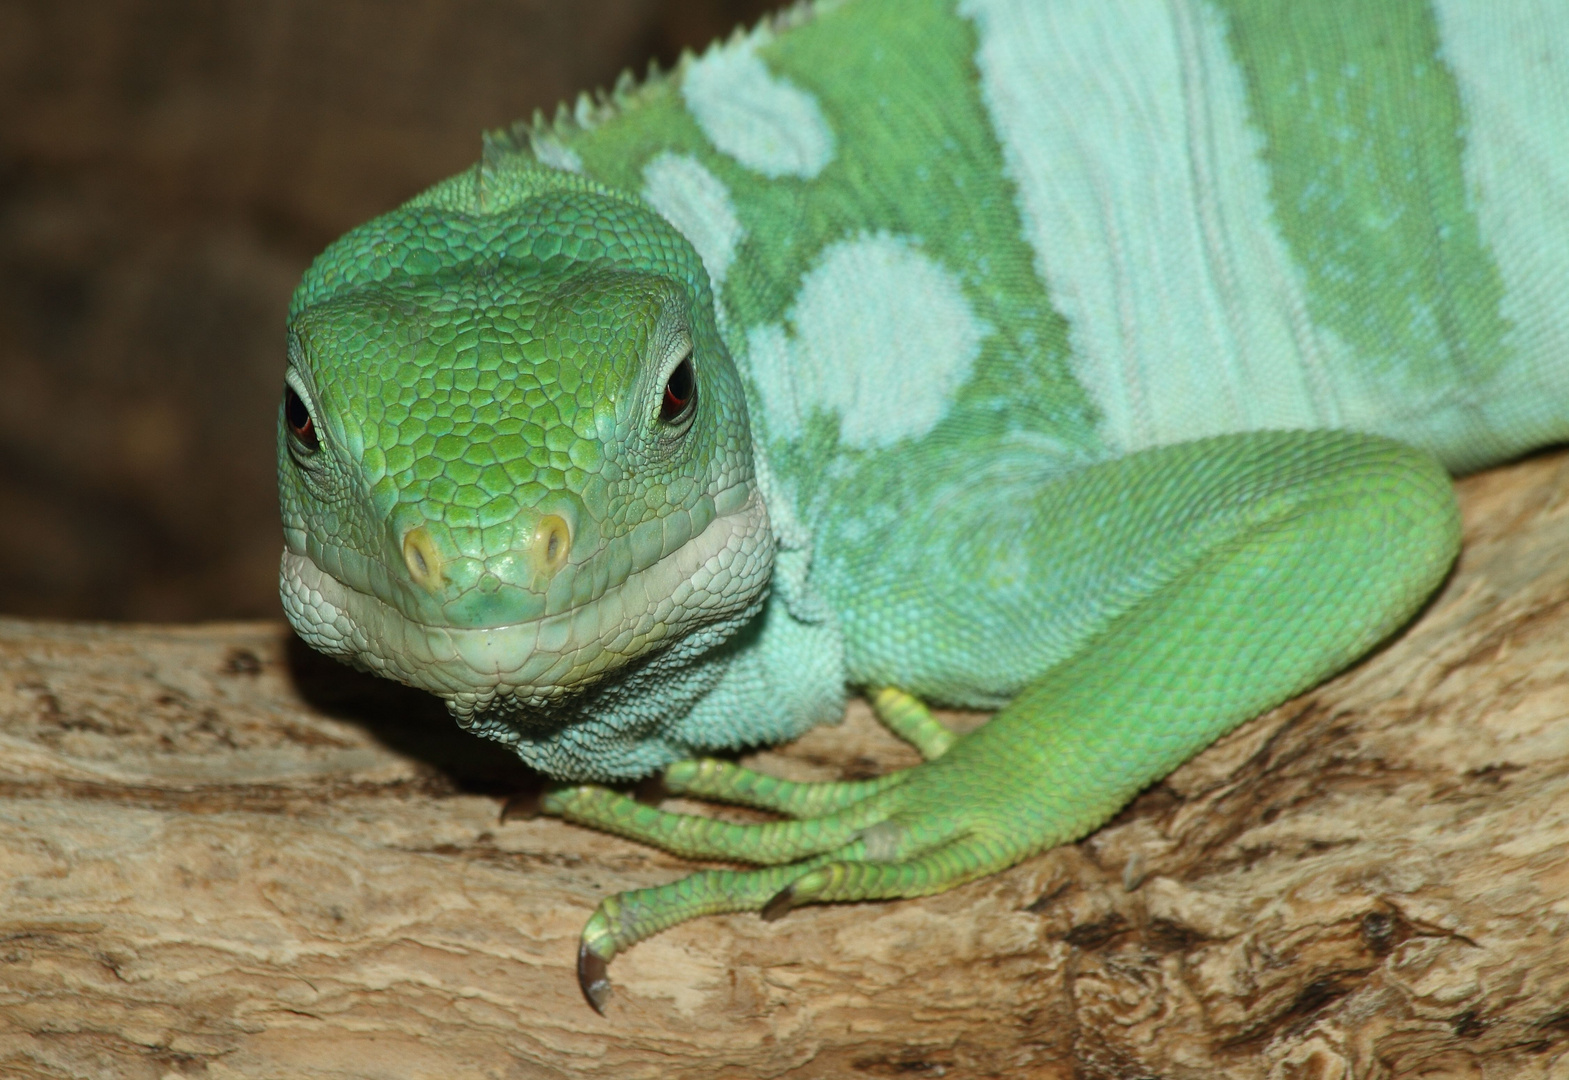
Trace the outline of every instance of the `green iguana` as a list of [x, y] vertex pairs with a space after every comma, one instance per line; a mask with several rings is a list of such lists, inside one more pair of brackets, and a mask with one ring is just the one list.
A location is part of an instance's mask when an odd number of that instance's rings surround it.
[[[605, 899], [583, 930], [578, 974], [593, 1006], [604, 1005], [607, 961], [642, 937], [699, 914], [933, 894], [1082, 836], [1219, 735], [1343, 668], [1402, 626], [1444, 578], [1458, 547], [1458, 516], [1449, 478], [1569, 435], [1569, 3], [1551, 0], [857, 0], [797, 8], [644, 82], [487, 138], [481, 162], [340, 239], [315, 261], [292, 299], [279, 445], [285, 609], [304, 640], [353, 664], [442, 695], [459, 725], [503, 743], [554, 779], [544, 810], [695, 858], [755, 863]], [[785, 740], [839, 717], [849, 691], [864, 690], [927, 762], [867, 781], [810, 784], [778, 780], [702, 755]], [[778, 811], [782, 821], [750, 825], [667, 813], [595, 784], [661, 771], [669, 791]], [[932, 719], [924, 703], [1001, 710], [976, 732], [956, 739]]]

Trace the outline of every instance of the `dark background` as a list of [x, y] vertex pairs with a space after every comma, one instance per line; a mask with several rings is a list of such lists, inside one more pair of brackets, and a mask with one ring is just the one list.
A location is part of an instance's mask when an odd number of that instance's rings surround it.
[[665, 64], [776, 5], [754, 0], [0, 0], [0, 613], [135, 620], [184, 620], [278, 615], [275, 574], [281, 544], [274, 495], [273, 446], [287, 296], [312, 257], [336, 236], [477, 159], [481, 133], [613, 80], [627, 66], [641, 75], [650, 56]]

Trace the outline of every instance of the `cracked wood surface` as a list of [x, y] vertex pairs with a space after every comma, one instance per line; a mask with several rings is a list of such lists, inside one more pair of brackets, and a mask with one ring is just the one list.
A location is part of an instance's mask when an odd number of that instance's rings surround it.
[[[578, 929], [604, 893], [670, 880], [689, 865], [631, 843], [548, 820], [500, 821], [504, 800], [539, 783], [500, 750], [459, 732], [434, 700], [317, 659], [273, 623], [123, 628], [0, 620], [0, 1073], [8, 1077], [513, 1077], [912, 1076], [1169, 1077], [1569, 1077], [1569, 499], [1569, 455], [1538, 457], [1461, 483], [1468, 546], [1443, 593], [1396, 642], [1333, 682], [1244, 727], [1149, 791], [1094, 837], [939, 897], [896, 903], [806, 908], [773, 925], [748, 915], [697, 920], [644, 942], [611, 966], [618, 991], [604, 1020], [580, 1000], [572, 972]], [[754, 760], [797, 777], [864, 775], [915, 760], [857, 706], [846, 723]]]

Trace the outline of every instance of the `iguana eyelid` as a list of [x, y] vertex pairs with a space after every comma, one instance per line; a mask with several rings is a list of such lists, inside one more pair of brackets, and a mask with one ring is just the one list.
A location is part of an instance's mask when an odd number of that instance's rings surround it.
[[656, 330], [654, 347], [651, 351], [651, 358], [658, 358], [658, 368], [649, 367], [658, 374], [649, 381], [646, 406], [649, 423], [659, 431], [660, 437], [666, 439], [679, 437], [689, 430], [697, 412], [697, 408], [689, 408], [672, 423], [661, 420], [661, 408], [666, 387], [672, 376], [683, 363], [691, 363], [694, 391], [699, 378], [700, 367], [691, 334], [684, 320], [670, 327], [667, 316]]
[[313, 391], [309, 383], [295, 364], [291, 362], [285, 369], [284, 378], [285, 383], [297, 393], [309, 411], [313, 420], [320, 426], [320, 420], [315, 403]]
[[[314, 400], [314, 395], [308, 382], [296, 364], [292, 362], [293, 358], [291, 348], [291, 361], [285, 369], [284, 380], [287, 388], [293, 390], [307, 411], [318, 440], [318, 446], [309, 453], [310, 459], [319, 456], [321, 447], [326, 444], [325, 429]], [[291, 437], [289, 444], [296, 460], [306, 463], [302, 458], [302, 448], [295, 447], [296, 440]]]
[[295, 394], [309, 415], [316, 442], [314, 447], [303, 446], [285, 422], [283, 437], [284, 445], [301, 481], [309, 492], [317, 499], [330, 500], [336, 497], [341, 488], [341, 478], [331, 451], [335, 436], [330, 435], [318, 407], [307, 369], [297, 362], [297, 350], [291, 341], [288, 364], [284, 374], [285, 386]]

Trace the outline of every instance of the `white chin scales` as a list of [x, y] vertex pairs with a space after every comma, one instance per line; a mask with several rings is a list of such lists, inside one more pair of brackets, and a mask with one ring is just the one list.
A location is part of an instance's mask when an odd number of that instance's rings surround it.
[[298, 634], [313, 647], [362, 668], [442, 696], [460, 715], [486, 711], [497, 706], [539, 707], [589, 685], [606, 673], [702, 626], [732, 619], [754, 604], [766, 586], [772, 564], [773, 544], [764, 502], [754, 487], [740, 508], [715, 518], [698, 536], [585, 605], [547, 617], [500, 627], [470, 628], [431, 626], [412, 621], [379, 598], [348, 586], [321, 570], [308, 556], [285, 550], [280, 570], [280, 590], [285, 613]]

